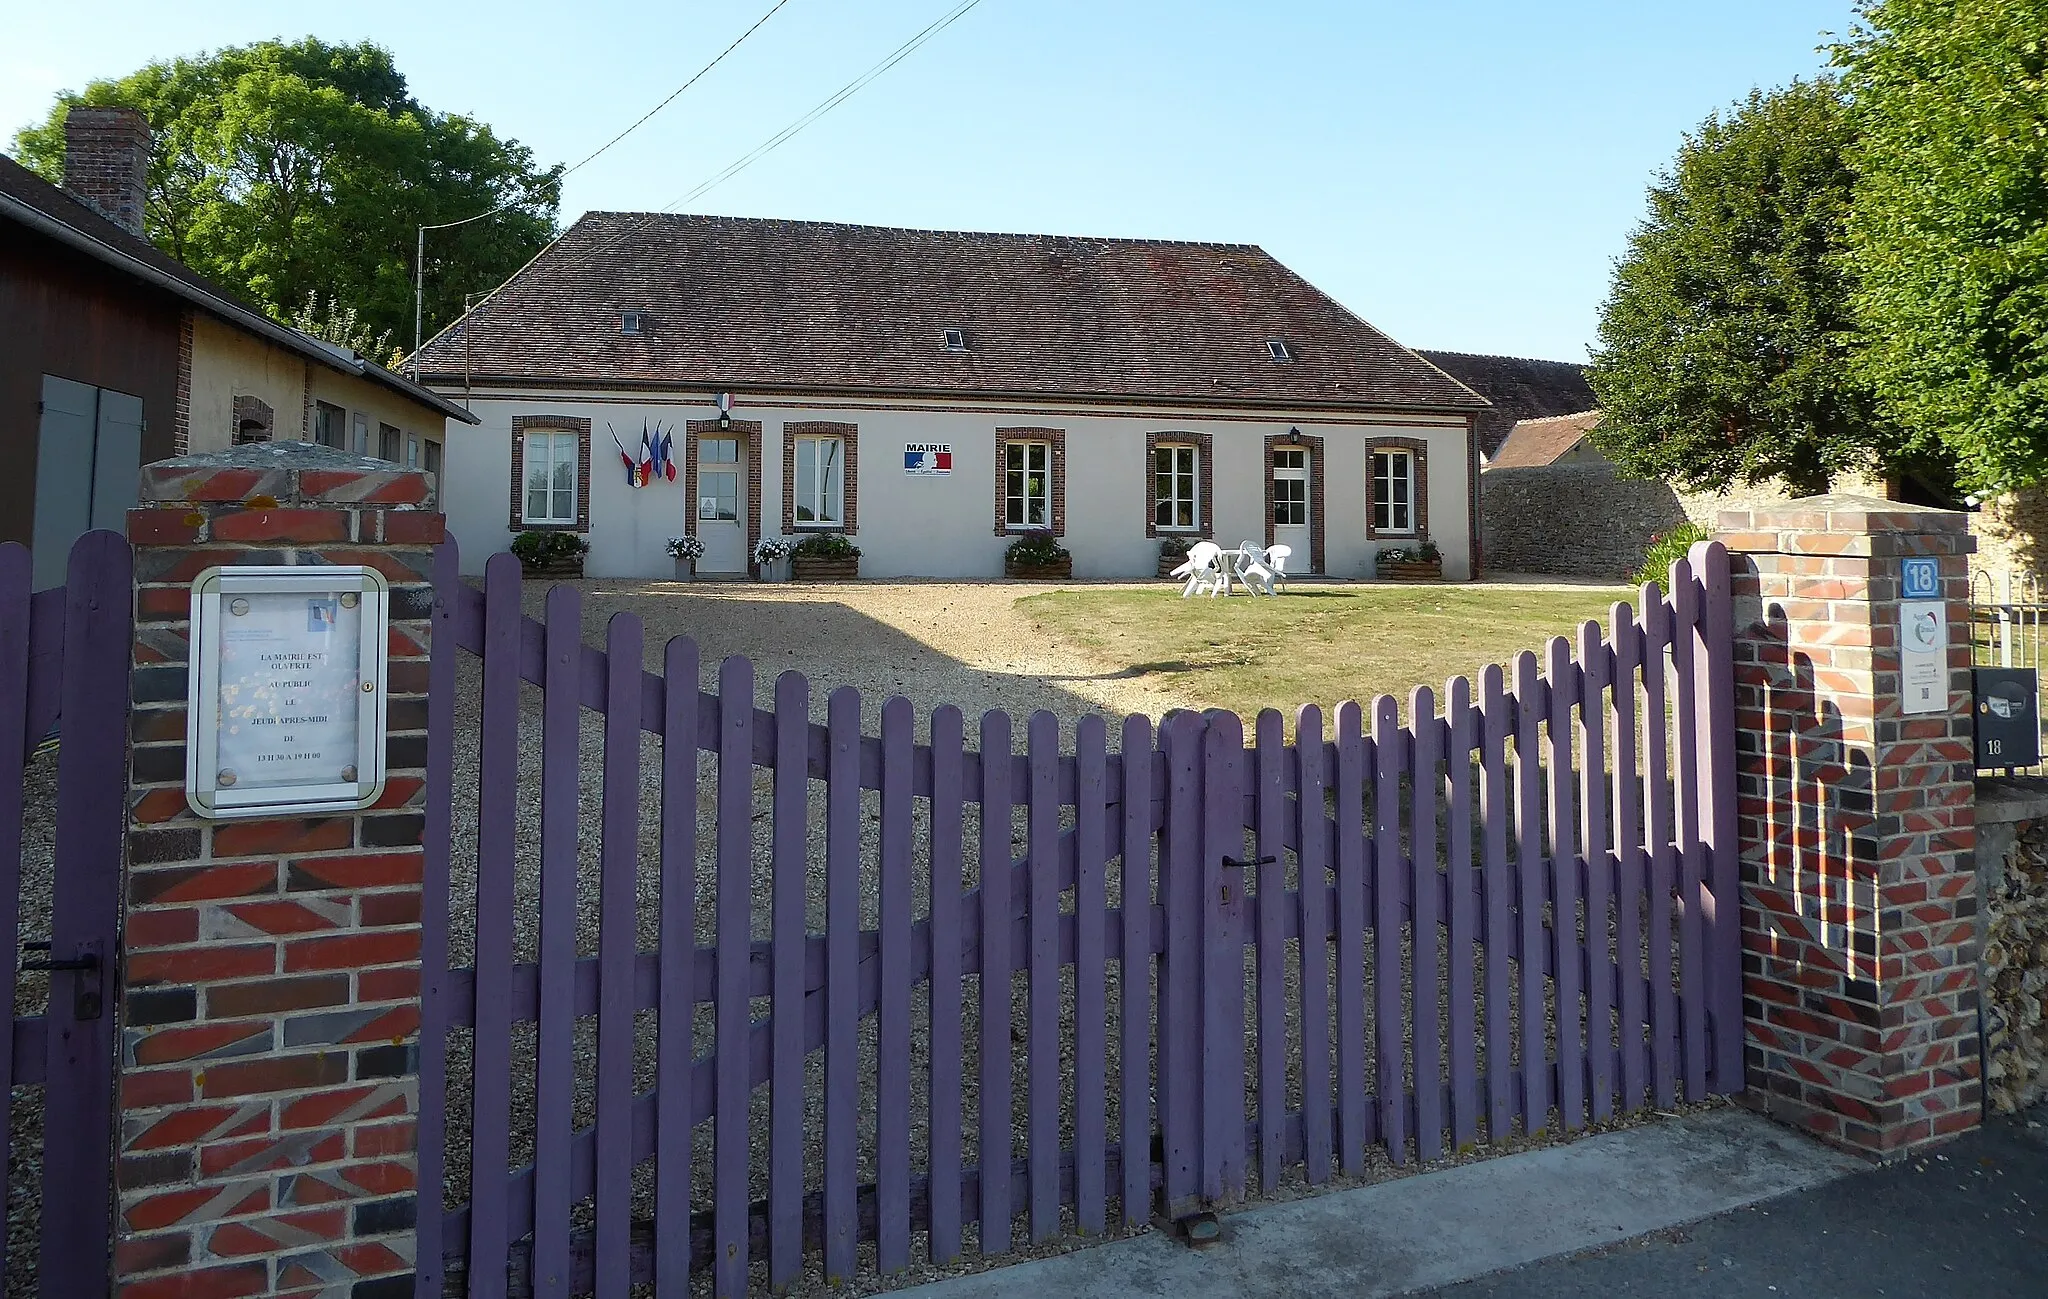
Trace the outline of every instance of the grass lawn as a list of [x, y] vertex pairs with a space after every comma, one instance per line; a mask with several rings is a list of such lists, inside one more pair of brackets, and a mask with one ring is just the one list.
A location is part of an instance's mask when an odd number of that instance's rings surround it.
[[1177, 589], [1136, 590], [1071, 588], [1020, 599], [1018, 609], [1044, 629], [1107, 660], [1122, 675], [1153, 680], [1201, 707], [1228, 708], [1249, 721], [1264, 707], [1279, 707], [1289, 718], [1304, 701], [1324, 706], [1389, 693], [1403, 698], [1418, 683], [1439, 689], [1450, 675], [1475, 675], [1486, 663], [1506, 663], [1524, 648], [1539, 652], [1553, 635], [1574, 636], [1583, 620], [1605, 620], [1612, 603], [1629, 595], [1623, 588], [1561, 590], [1508, 587], [1297, 587], [1275, 599], [1180, 599]]

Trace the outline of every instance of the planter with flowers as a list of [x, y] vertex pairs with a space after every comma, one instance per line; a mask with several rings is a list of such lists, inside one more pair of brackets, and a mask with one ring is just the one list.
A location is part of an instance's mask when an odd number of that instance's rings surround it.
[[1168, 536], [1160, 539], [1157, 573], [1160, 578], [1171, 578], [1174, 570], [1180, 567], [1186, 560], [1190, 549], [1200, 538], [1180, 536]]
[[1040, 529], [1021, 535], [1006, 549], [1004, 565], [1005, 577], [1030, 580], [1070, 580], [1072, 575], [1072, 556], [1049, 530]]
[[674, 561], [676, 581], [689, 581], [694, 579], [694, 565], [703, 555], [705, 547], [702, 539], [694, 535], [668, 537], [666, 545], [667, 551]]
[[857, 578], [860, 549], [843, 534], [826, 532], [809, 534], [799, 539], [792, 548], [790, 560], [792, 579], [799, 581], [853, 580]]
[[578, 534], [567, 532], [530, 530], [518, 534], [511, 542], [509, 549], [520, 560], [523, 576], [529, 578], [579, 578], [583, 576], [584, 560], [589, 548], [588, 542]]
[[1441, 555], [1437, 547], [1425, 539], [1417, 545], [1389, 547], [1378, 551], [1375, 562], [1375, 573], [1379, 580], [1405, 582], [1439, 582], [1443, 580]]
[[788, 564], [793, 546], [789, 539], [780, 537], [764, 537], [757, 542], [753, 553], [758, 579], [764, 581], [784, 581], [788, 579]]

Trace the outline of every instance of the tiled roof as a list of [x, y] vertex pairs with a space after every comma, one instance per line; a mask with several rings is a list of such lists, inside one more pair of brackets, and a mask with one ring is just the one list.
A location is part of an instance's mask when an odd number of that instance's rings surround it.
[[38, 217], [69, 232], [66, 242], [98, 260], [136, 277], [155, 280], [157, 286], [235, 326], [292, 349], [337, 371], [366, 378], [442, 413], [474, 424], [477, 418], [456, 405], [357, 354], [277, 322], [162, 251], [156, 245], [109, 220], [81, 200], [10, 159], [0, 155], [0, 217], [30, 224]]
[[1599, 421], [1601, 412], [1593, 410], [1566, 415], [1518, 421], [1488, 463], [1487, 469], [1540, 467], [1553, 464], [1579, 444]]
[[[1157, 399], [1233, 405], [1464, 410], [1483, 408], [1483, 400], [1358, 318], [1255, 246], [952, 232], [690, 215], [592, 212], [467, 317], [467, 363], [473, 377], [582, 384]], [[423, 348], [419, 369], [430, 380], [460, 382], [465, 366], [464, 324], [457, 324]], [[644, 312], [640, 334], [622, 335], [621, 315]], [[945, 331], [964, 330], [966, 349], [947, 350]], [[1282, 340], [1292, 360], [1275, 360], [1267, 345]]]
[[1585, 367], [1578, 363], [1419, 349], [1416, 353], [1489, 400], [1494, 408], [1480, 414], [1478, 428], [1481, 453], [1491, 456], [1500, 448], [1516, 421], [1584, 412], [1599, 404], [1585, 377]]

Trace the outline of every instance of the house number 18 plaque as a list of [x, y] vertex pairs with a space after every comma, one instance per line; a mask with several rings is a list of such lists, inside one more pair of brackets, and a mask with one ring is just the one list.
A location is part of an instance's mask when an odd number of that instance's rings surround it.
[[217, 818], [352, 811], [374, 804], [384, 785], [387, 587], [379, 572], [359, 566], [253, 566], [209, 569], [193, 585], [188, 699], [186, 788], [189, 804], [202, 816]]

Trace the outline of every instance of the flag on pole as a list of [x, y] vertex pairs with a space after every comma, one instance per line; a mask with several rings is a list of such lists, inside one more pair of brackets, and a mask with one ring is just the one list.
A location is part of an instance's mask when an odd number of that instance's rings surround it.
[[612, 434], [614, 441], [620, 452], [626, 476], [627, 486], [632, 487], [639, 487], [635, 463], [631, 455], [625, 448], [615, 431], [608, 425], [608, 431]]
[[659, 432], [659, 444], [657, 450], [657, 464], [664, 478], [673, 484], [679, 474], [673, 456], [672, 429]]
[[651, 481], [653, 473], [653, 456], [651, 444], [651, 432], [644, 425], [636, 471], [637, 479], [636, 486], [644, 487]]

